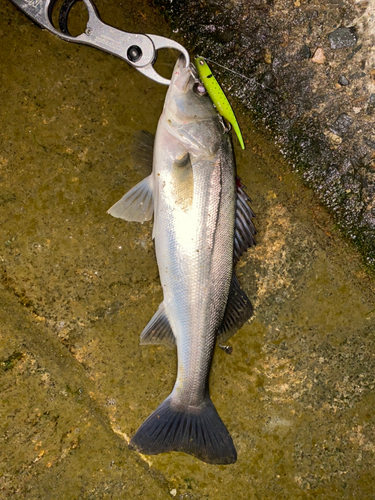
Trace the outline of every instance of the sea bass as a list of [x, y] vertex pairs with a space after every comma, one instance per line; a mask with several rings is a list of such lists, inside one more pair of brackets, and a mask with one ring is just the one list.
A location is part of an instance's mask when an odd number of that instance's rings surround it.
[[153, 172], [132, 189], [108, 211], [111, 215], [130, 221], [144, 222], [154, 216], [153, 236], [163, 293], [163, 301], [141, 335], [141, 344], [176, 343], [178, 358], [177, 378], [172, 392], [146, 420], [131, 439], [130, 447], [147, 455], [173, 451], [182, 451], [209, 463], [220, 464], [235, 463], [237, 456], [233, 441], [210, 399], [208, 381], [216, 340], [226, 340], [251, 317], [253, 310], [250, 301], [242, 290], [234, 273], [234, 266], [241, 255], [254, 243], [255, 229], [252, 222], [253, 213], [248, 204], [249, 200], [236, 173], [236, 169], [231, 140], [224, 122], [214, 107], [193, 66], [185, 67], [185, 60], [181, 57], [176, 64], [157, 129], [153, 153]]

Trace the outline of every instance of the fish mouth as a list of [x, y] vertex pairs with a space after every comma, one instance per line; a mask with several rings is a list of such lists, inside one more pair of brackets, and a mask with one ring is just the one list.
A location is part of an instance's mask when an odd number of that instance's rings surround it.
[[177, 61], [175, 66], [171, 80], [171, 86], [176, 87], [179, 92], [187, 92], [189, 82], [191, 77], [196, 78], [196, 74], [194, 66], [192, 63], [186, 66], [186, 60], [182, 54]]

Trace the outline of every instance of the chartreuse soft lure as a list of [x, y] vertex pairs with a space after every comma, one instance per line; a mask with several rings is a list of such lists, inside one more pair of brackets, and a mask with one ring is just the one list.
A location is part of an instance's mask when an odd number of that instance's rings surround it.
[[206, 61], [201, 57], [196, 57], [194, 61], [200, 78], [218, 112], [231, 124], [238, 138], [242, 149], [246, 149], [245, 148], [241, 132], [234, 113], [229, 102], [219, 84], [213, 75]]

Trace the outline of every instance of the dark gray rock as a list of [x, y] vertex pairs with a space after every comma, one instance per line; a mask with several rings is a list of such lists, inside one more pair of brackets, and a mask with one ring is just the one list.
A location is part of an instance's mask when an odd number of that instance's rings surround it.
[[357, 72], [350, 75], [351, 80], [356, 80], [361, 79], [365, 77], [366, 77], [366, 73], [362, 71], [358, 72]]
[[344, 113], [343, 113], [338, 116], [338, 117], [332, 125], [331, 124], [330, 130], [341, 137], [345, 136], [348, 133], [353, 122], [352, 118], [348, 115]]
[[375, 135], [372, 137], [374, 138], [364, 137], [364, 141], [367, 146], [375, 152]]
[[338, 28], [332, 32], [328, 34], [328, 38], [330, 42], [331, 48], [335, 50], [343, 48], [352, 47], [356, 45], [358, 38], [356, 33], [356, 29], [353, 27], [348, 28]]
[[311, 56], [311, 51], [308, 45], [304, 44], [301, 49], [300, 51], [300, 55], [302, 59], [309, 59]]
[[349, 85], [349, 80], [344, 76], [342, 74], [338, 80], [338, 82], [341, 86], [345, 86]]

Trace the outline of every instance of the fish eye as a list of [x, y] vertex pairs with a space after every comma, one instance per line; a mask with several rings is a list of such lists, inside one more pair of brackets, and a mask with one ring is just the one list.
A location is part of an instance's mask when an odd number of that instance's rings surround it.
[[207, 91], [202, 83], [198, 81], [198, 82], [195, 83], [193, 87], [194, 92], [199, 96], [202, 96], [207, 95]]

